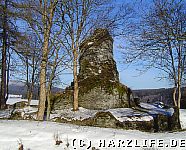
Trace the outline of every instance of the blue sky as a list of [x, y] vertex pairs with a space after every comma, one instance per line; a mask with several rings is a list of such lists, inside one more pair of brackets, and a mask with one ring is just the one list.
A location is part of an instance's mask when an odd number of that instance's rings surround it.
[[[159, 81], [158, 78], [157, 78], [160, 72], [157, 70], [152, 69], [141, 75], [138, 74], [140, 73], [136, 70], [137, 68], [137, 66], [131, 66], [127, 68], [126, 65], [125, 65], [118, 62], [122, 61], [122, 55], [118, 49], [117, 46], [118, 42], [116, 39], [114, 42], [114, 58], [117, 64], [118, 72], [119, 70], [120, 79], [121, 83], [125, 84], [126, 85], [132, 89], [146, 89], [161, 88], [165, 88], [170, 87], [170, 85], [168, 81], [164, 80]], [[144, 1], [138, 0], [116, 0], [116, 3], [127, 2], [135, 2], [134, 8], [137, 9], [138, 14], [143, 10], [144, 7], [146, 11], [148, 9], [152, 1], [153, 0], [142, 0]], [[69, 85], [73, 80], [72, 71], [65, 71], [69, 74], [62, 74], [60, 78], [61, 80], [61, 84], [56, 86], [58, 86], [64, 88]], [[68, 73], [71, 72], [71, 74]]]
[[170, 83], [166, 80], [159, 80], [159, 78], [158, 78], [162, 72], [156, 69], [151, 69], [146, 72], [142, 74], [140, 74], [138, 70], [140, 66], [129, 65], [131, 66], [127, 67], [127, 65], [120, 63], [122, 60], [122, 54], [117, 49], [115, 45], [114, 47], [114, 58], [117, 64], [117, 67], [119, 72], [120, 82], [126, 85], [132, 89], [147, 89], [162, 88], [166, 88], [170, 87]]
[[[127, 68], [127, 66], [123, 64], [119, 63], [122, 61], [122, 54], [118, 48], [117, 47], [119, 42], [116, 38], [114, 41], [114, 58], [117, 64], [117, 66], [119, 73], [120, 78], [120, 82], [126, 85], [132, 89], [147, 89], [162, 88], [166, 88], [171, 87], [170, 83], [168, 81], [164, 80], [159, 80], [158, 76], [163, 72], [161, 72], [158, 70], [152, 69], [141, 75], [139, 75], [139, 73], [136, 69], [138, 68], [139, 70], [139, 66], [131, 66]], [[152, 0], [142, 0], [144, 1], [138, 0], [132, 0], [134, 1], [128, 0], [118, 0], [114, 1], [117, 3], [127, 2], [134, 2], [134, 8], [138, 10], [135, 11], [139, 13], [138, 14], [143, 11], [145, 11], [149, 8], [152, 3]], [[69, 74], [65, 74], [61, 76], [62, 82], [63, 82], [69, 86], [73, 78], [72, 75]], [[61, 87], [65, 87], [67, 85], [65, 85]]]
[[[161, 72], [158, 70], [152, 69], [143, 74], [139, 75], [139, 71], [135, 70], [138, 68], [139, 70], [139, 66], [132, 66], [132, 65], [128, 67], [125, 64], [121, 63], [122, 59], [122, 55], [121, 51], [117, 49], [117, 41], [115, 41], [113, 51], [114, 49], [114, 58], [116, 62], [118, 71], [119, 73], [120, 82], [134, 90], [135, 89], [149, 89], [166, 88], [171, 87], [169, 82], [165, 80], [159, 80], [159, 78], [158, 78]], [[64, 87], [63, 88], [70, 84], [72, 82], [73, 78], [72, 74], [64, 74], [62, 75], [61, 76], [61, 82], [64, 83], [61, 87]]]
[[[140, 66], [134, 66], [126, 67], [128, 66], [120, 63], [121, 61], [122, 63], [122, 55], [120, 51], [117, 47], [117, 44], [121, 41], [115, 40], [114, 43], [114, 57], [116, 62], [120, 77], [120, 81], [124, 84], [133, 89], [147, 89], [162, 88], [166, 88], [171, 87], [169, 81], [165, 80], [159, 80], [159, 78], [158, 77], [163, 73], [158, 70], [152, 69], [147, 71], [146, 73], [139, 75], [140, 73], [135, 69], [139, 69]], [[126, 0], [117, 0], [115, 1], [120, 3], [125, 2], [134, 2], [134, 4], [133, 9], [134, 7], [136, 11], [136, 15], [139, 15], [140, 17], [140, 13], [142, 13], [150, 8], [152, 3], [152, 0], [132, 0], [134, 1]]]

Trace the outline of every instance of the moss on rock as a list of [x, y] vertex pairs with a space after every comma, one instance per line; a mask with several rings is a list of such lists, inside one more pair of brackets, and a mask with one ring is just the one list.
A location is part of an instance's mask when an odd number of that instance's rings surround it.
[[[130, 103], [130, 99], [131, 91], [128, 87], [124, 85], [119, 82], [119, 74], [117, 70], [116, 63], [113, 58], [113, 40], [109, 32], [105, 29], [96, 29], [92, 36], [88, 37], [80, 46], [80, 54], [79, 63], [80, 65], [78, 77], [79, 89], [79, 106], [90, 109], [105, 109], [123, 107], [130, 107], [134, 105], [134, 103]], [[59, 109], [68, 108], [72, 106], [73, 102], [73, 81], [69, 88], [68, 88], [61, 94], [53, 96], [53, 109]], [[70, 92], [68, 91], [70, 88]]]

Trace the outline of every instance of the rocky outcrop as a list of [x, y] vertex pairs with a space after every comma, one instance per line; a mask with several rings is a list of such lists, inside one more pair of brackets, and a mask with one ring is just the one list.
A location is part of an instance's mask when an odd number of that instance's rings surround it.
[[101, 79], [107, 80], [111, 82], [119, 82], [119, 74], [116, 67], [116, 63], [113, 58], [113, 40], [111, 36], [108, 31], [109, 30], [103, 29], [98, 29], [96, 30], [95, 30], [94, 34], [88, 38], [81, 44], [80, 49], [80, 53], [79, 65], [80, 63], [79, 75], [78, 75], [80, 83], [85, 80], [89, 79], [96, 76], [97, 77]]
[[109, 128], [128, 129], [135, 129], [145, 131], [154, 131], [154, 122], [153, 117], [143, 112], [137, 111], [131, 108], [121, 108], [102, 110], [93, 110], [87, 109], [80, 107], [78, 111], [75, 113], [71, 111], [71, 109], [56, 111], [55, 114], [51, 114], [51, 121], [61, 122], [66, 123], [71, 123], [79, 125], [85, 125], [92, 126]]
[[154, 127], [153, 127], [155, 132], [164, 131], [168, 131], [181, 129], [181, 127], [179, 121], [178, 113], [180, 112], [178, 110], [175, 106], [174, 108], [170, 107], [167, 106], [162, 103], [159, 104], [159, 105], [144, 103], [140, 103], [135, 109], [139, 111], [144, 112], [152, 116], [154, 121]]
[[113, 58], [113, 40], [111, 36], [108, 31], [109, 30], [103, 29], [97, 29], [92, 36], [88, 38], [81, 44], [80, 49], [81, 49], [80, 53], [81, 53], [79, 61], [80, 66], [78, 78], [79, 80], [79, 91], [80, 95], [79, 100], [79, 105], [85, 108], [92, 109], [107, 109], [112, 108], [129, 107], [129, 98], [128, 93], [129, 95], [127, 86], [123, 85], [119, 82], [119, 74], [117, 70], [116, 63]]
[[151, 104], [143, 103], [139, 103], [139, 106], [134, 108], [121, 108], [102, 110], [93, 110], [87, 109], [80, 107], [79, 111], [75, 113], [70, 110], [72, 109], [61, 110], [63, 111], [57, 111], [53, 114], [51, 114], [51, 120], [54, 121], [66, 123], [71, 123], [79, 125], [85, 125], [92, 126], [110, 128], [129, 129], [133, 129], [144, 131], [153, 132], [172, 131], [176, 131], [180, 129], [181, 129], [180, 125], [178, 121], [178, 110], [174, 108], [160, 108], [157, 106]]
[[[88, 37], [80, 46], [80, 54], [79, 63], [80, 65], [78, 77], [79, 89], [79, 107], [88, 110], [88, 114], [85, 114], [85, 110], [83, 110], [83, 114], [80, 110], [76, 112], [71, 116], [72, 110], [71, 112], [73, 101], [73, 81], [71, 86], [67, 88], [64, 92], [53, 96], [51, 99], [53, 99], [53, 109], [52, 116], [54, 116], [53, 121], [73, 123], [80, 125], [86, 125], [104, 127], [118, 128], [127, 129], [136, 129], [146, 131], [165, 131], [179, 129], [177, 115], [176, 111], [172, 108], [162, 108], [155, 105], [151, 105], [147, 103], [140, 103], [139, 98], [132, 98], [132, 91], [128, 87], [124, 85], [119, 82], [119, 74], [117, 70], [116, 63], [113, 58], [113, 40], [111, 36], [107, 30], [103, 29], [97, 29], [92, 36]], [[57, 112], [63, 111], [64, 109], [69, 110], [67, 114], [66, 110], [62, 115], [54, 114]], [[79, 114], [78, 120], [76, 115], [75, 121], [72, 116]], [[87, 118], [82, 119], [84, 114]]]
[[[100, 109], [100, 110], [113, 108], [130, 107], [134, 105], [131, 94], [132, 94], [131, 90], [126, 86], [119, 82], [119, 74], [117, 70], [116, 63], [113, 58], [113, 40], [111, 36], [108, 31], [109, 30], [103, 29], [96, 29], [93, 35], [84, 40], [80, 46], [80, 54], [79, 63], [80, 65], [78, 77], [79, 87], [79, 106], [90, 109]], [[54, 109], [61, 109], [68, 108], [72, 107], [73, 91], [73, 82], [72, 85], [65, 90], [64, 94], [61, 94], [54, 102]]]

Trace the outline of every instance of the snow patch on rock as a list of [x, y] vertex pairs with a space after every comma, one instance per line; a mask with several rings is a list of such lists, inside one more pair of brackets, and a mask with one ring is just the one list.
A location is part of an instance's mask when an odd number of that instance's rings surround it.
[[121, 122], [130, 121], [149, 121], [153, 120], [153, 117], [149, 115], [146, 113], [142, 113], [138, 111], [136, 111], [130, 108], [119, 108], [115, 109], [109, 109], [109, 112], [111, 112], [115, 118]]
[[38, 108], [36, 108], [28, 106], [29, 107], [25, 107], [20, 109], [15, 109], [13, 113], [18, 112], [22, 113], [21, 114], [21, 116], [24, 120], [25, 119], [29, 117], [34, 118], [32, 119], [36, 119], [37, 118], [37, 114]]
[[69, 109], [57, 110], [50, 115], [50, 119], [52, 119], [58, 117], [63, 118], [69, 121], [72, 120], [82, 120], [93, 117], [98, 111], [97, 110], [93, 110], [82, 108], [84, 107], [79, 107], [79, 110], [77, 111], [73, 111], [73, 109]]
[[140, 103], [139, 105], [143, 108], [148, 109], [149, 110], [149, 114], [160, 114], [160, 113], [168, 116], [172, 116], [174, 112], [174, 109], [172, 108], [166, 109], [160, 108], [151, 104], [145, 103]]
[[[28, 99], [16, 98], [8, 98], [8, 99], [6, 103], [6, 104], [11, 105], [13, 105], [18, 102], [28, 102]], [[39, 100], [31, 100], [31, 105], [37, 106], [39, 104]]]
[[130, 121], [150, 121], [154, 118], [146, 113], [142, 113], [138, 111], [136, 111], [130, 108], [124, 108], [110, 109], [103, 111], [105, 110], [93, 110], [87, 109], [80, 107], [78, 111], [75, 112], [71, 109], [57, 110], [50, 115], [50, 119], [58, 118], [62, 118], [68, 120], [66, 121], [77, 120], [82, 120], [90, 118], [92, 118], [97, 114], [95, 113], [102, 112], [110, 112], [117, 120], [121, 122]]
[[9, 119], [11, 115], [12, 109], [8, 109], [4, 110], [0, 110], [0, 119]]

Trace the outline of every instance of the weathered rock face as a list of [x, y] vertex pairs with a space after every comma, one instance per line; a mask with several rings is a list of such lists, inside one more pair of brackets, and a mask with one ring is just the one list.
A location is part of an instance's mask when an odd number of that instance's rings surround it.
[[176, 131], [180, 129], [181, 129], [181, 127], [179, 123], [178, 114], [178, 109], [176, 108], [171, 108], [167, 106], [167, 107], [163, 108], [152, 104], [144, 103], [139, 103], [139, 105], [133, 108], [120, 108], [104, 110], [93, 110], [82, 108], [80, 107], [79, 111], [75, 113], [70, 110], [72, 109], [70, 109], [59, 111], [54, 112], [51, 118], [51, 121], [54, 121], [66, 123], [71, 123], [79, 125], [97, 126], [100, 127], [116, 128], [127, 129], [133, 129], [152, 132], [172, 131]]
[[89, 79], [95, 76], [100, 77], [98, 78], [109, 80], [112, 82], [119, 82], [119, 75], [116, 67], [116, 63], [113, 58], [113, 40], [108, 31], [104, 29], [97, 29], [92, 36], [85, 40], [81, 45], [80, 50], [81, 48], [81, 53], [79, 61], [80, 67], [79, 74], [79, 78], [80, 82], [83, 80]]
[[[113, 40], [109, 32], [105, 29], [97, 29], [92, 36], [88, 37], [80, 46], [80, 54], [79, 63], [80, 65], [78, 77], [79, 87], [79, 106], [90, 109], [104, 109], [124, 107], [129, 107], [135, 104], [130, 100], [131, 90], [124, 85], [119, 82], [119, 74], [117, 70], [116, 63], [113, 58]], [[60, 99], [55, 100], [54, 105], [54, 109], [62, 109], [72, 107], [73, 98], [73, 94], [69, 94], [69, 91], [73, 92], [73, 82], [72, 86], [68, 88], [68, 92], [66, 91], [64, 92], [68, 94], [62, 94]]]
[[92, 36], [88, 38], [81, 44], [80, 49], [80, 57], [79, 62], [80, 66], [78, 78], [79, 82], [79, 105], [85, 108], [92, 109], [103, 109], [123, 107], [129, 107], [128, 98], [128, 88], [120, 83], [119, 82], [119, 74], [117, 70], [116, 63], [113, 58], [113, 40], [109, 32], [105, 29], [97, 29]]

